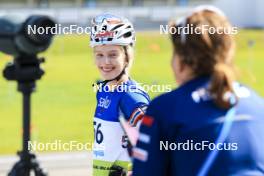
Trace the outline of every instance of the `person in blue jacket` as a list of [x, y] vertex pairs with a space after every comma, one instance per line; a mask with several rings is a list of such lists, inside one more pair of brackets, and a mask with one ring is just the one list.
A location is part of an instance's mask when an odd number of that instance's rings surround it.
[[[170, 27], [174, 27], [180, 31], [170, 35], [173, 47], [172, 67], [179, 87], [171, 92], [162, 95], [156, 98], [151, 102], [143, 119], [137, 144], [133, 151], [134, 160], [133, 165], [133, 176], [203, 176], [207, 175], [214, 176], [259, 176], [264, 175], [264, 101], [259, 95], [249, 88], [235, 81], [234, 72], [232, 68], [232, 61], [235, 45], [232, 32], [233, 29], [226, 16], [217, 8], [210, 6], [197, 7], [190, 15], [189, 15], [179, 21], [170, 24]], [[206, 30], [198, 34], [197, 33], [187, 34], [180, 30], [187, 26], [191, 26], [199, 31], [203, 25], [219, 30], [214, 33]]]
[[94, 86], [98, 89], [96, 96], [97, 104], [94, 116], [94, 136], [93, 159], [93, 176], [106, 176], [111, 175], [115, 176], [122, 175], [126, 175], [131, 171], [132, 167], [131, 158], [128, 151], [129, 143], [128, 138], [121, 124], [122, 119], [128, 122], [130, 126], [134, 128], [138, 127], [143, 116], [146, 108], [150, 100], [148, 94], [142, 89], [138, 83], [129, 77], [129, 70], [132, 65], [133, 59], [133, 49], [135, 42], [135, 31], [132, 24], [125, 18], [109, 14], [101, 14], [92, 19], [92, 29], [90, 39], [90, 43], [94, 53], [95, 63], [101, 75], [104, 80]]

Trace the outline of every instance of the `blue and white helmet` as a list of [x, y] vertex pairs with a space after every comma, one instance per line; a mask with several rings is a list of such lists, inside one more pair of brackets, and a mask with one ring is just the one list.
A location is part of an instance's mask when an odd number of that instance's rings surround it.
[[110, 14], [102, 14], [92, 19], [92, 26], [90, 38], [90, 46], [93, 47], [100, 45], [110, 44], [114, 45], [118, 45], [125, 46], [130, 45], [134, 46], [135, 42], [135, 31], [132, 24], [129, 20], [125, 18], [121, 18]]

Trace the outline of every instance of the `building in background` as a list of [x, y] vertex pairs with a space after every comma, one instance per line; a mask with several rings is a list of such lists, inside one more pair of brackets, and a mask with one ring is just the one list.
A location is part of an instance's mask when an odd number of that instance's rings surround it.
[[11, 0], [13, 1], [7, 0], [0, 0], [0, 8], [27, 8], [38, 7], [43, 8], [48, 7], [55, 8], [76, 7], [92, 7], [90, 8], [99, 7], [111, 7], [115, 6], [132, 7], [159, 6], [163, 6], [180, 5], [178, 6], [192, 5], [210, 2], [214, 0]]
[[219, 0], [11, 0], [0, 0], [0, 15], [11, 14], [19, 14], [19, 16], [27, 16], [31, 14], [44, 14], [49, 15], [56, 19], [60, 23], [65, 25], [70, 24], [87, 25], [91, 18], [96, 15], [105, 12], [113, 13], [118, 15], [125, 16], [135, 23], [136, 28], [139, 30], [159, 30], [159, 25], [167, 23], [168, 19], [179, 17], [186, 14], [193, 6], [204, 4], [210, 4], [215, 5], [222, 9], [227, 15], [230, 18], [233, 25], [240, 27], [256, 28], [264, 28], [264, 19], [263, 21], [264, 11], [260, 8], [264, 6], [264, 0]]
[[227, 15], [230, 19], [234, 25], [241, 27], [260, 28], [264, 28], [264, 9], [263, 11], [264, 4], [264, 0], [215, 0], [214, 4], [223, 10]]

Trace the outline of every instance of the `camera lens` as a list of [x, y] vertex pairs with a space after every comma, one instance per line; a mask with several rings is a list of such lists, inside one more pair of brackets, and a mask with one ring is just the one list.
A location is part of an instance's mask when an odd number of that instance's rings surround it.
[[28, 19], [27, 23], [25, 24], [25, 28], [26, 30], [28, 25], [37, 27], [35, 28], [37, 29], [41, 28], [41, 33], [31, 33], [27, 34], [29, 39], [33, 42], [38, 45], [45, 45], [49, 43], [53, 36], [51, 30], [53, 26], [54, 28], [55, 24], [50, 18], [43, 16], [32, 16], [32, 17]]

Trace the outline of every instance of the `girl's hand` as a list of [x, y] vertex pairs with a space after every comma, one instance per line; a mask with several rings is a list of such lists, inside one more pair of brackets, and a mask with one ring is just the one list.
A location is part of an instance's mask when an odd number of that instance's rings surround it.
[[132, 176], [132, 171], [128, 171], [127, 174], [127, 176]]

